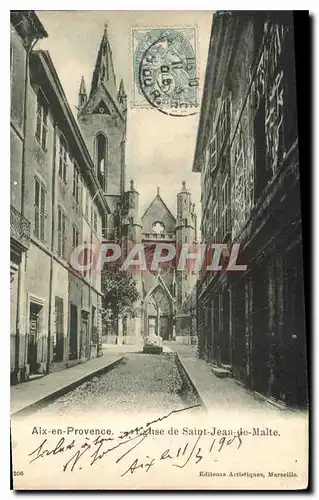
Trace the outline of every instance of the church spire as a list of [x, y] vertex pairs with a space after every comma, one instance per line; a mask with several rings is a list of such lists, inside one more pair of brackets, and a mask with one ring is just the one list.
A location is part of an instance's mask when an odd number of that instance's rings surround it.
[[87, 96], [84, 78], [82, 75], [79, 91], [78, 96], [78, 107], [80, 111], [85, 105], [87, 101]]
[[120, 104], [123, 105], [123, 108], [126, 109], [127, 99], [127, 95], [125, 91], [123, 79], [121, 79], [119, 88], [117, 96], [117, 99]]
[[103, 36], [100, 45], [93, 74], [90, 94], [90, 98], [102, 82], [113, 98], [116, 96], [116, 82], [113, 63], [112, 53], [109, 41], [108, 34], [107, 24], [105, 24]]

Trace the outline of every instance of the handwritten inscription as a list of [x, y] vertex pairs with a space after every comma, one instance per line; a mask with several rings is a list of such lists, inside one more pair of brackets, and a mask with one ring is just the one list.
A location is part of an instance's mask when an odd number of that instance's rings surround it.
[[[30, 464], [39, 463], [57, 456], [64, 458], [60, 462], [63, 472], [72, 472], [99, 463], [108, 458], [119, 465], [119, 473], [121, 477], [127, 475], [134, 474], [138, 471], [146, 473], [151, 469], [164, 462], [173, 467], [181, 469], [191, 464], [196, 465], [201, 463], [203, 459], [215, 462], [219, 460], [219, 456], [229, 449], [231, 453], [241, 448], [245, 436], [257, 437], [270, 436], [275, 437], [280, 435], [276, 429], [255, 427], [250, 429], [227, 429], [214, 426], [207, 428], [202, 428], [183, 426], [179, 428], [169, 425], [164, 428], [155, 427], [162, 422], [166, 421], [174, 414], [194, 408], [197, 404], [181, 410], [174, 410], [165, 415], [114, 435], [111, 429], [79, 429], [68, 426], [63, 432], [67, 435], [61, 437], [54, 443], [50, 442], [50, 437], [56, 433], [51, 429], [37, 427], [33, 428], [32, 434], [45, 436], [41, 443], [28, 453]], [[167, 440], [162, 438], [164, 434], [178, 438]], [[161, 436], [161, 441], [154, 448], [154, 440]], [[146, 443], [150, 438], [152, 446], [148, 448]]]
[[[242, 444], [242, 438], [240, 435], [202, 440], [204, 432], [195, 439], [188, 439], [181, 445], [168, 448], [160, 449], [156, 456], [149, 457], [146, 453], [143, 459], [138, 453], [138, 449], [141, 445], [152, 433], [152, 428], [125, 439], [117, 438], [104, 438], [99, 436], [92, 440], [86, 436], [84, 441], [76, 444], [74, 439], [67, 440], [63, 437], [57, 441], [54, 446], [50, 446], [47, 438], [44, 439], [40, 445], [29, 453], [30, 463], [52, 456], [63, 454], [70, 452], [71, 456], [68, 456], [62, 467], [64, 472], [69, 471], [73, 472], [76, 468], [81, 469], [84, 464], [91, 466], [116, 450], [119, 452], [113, 458], [116, 464], [127, 458], [132, 460], [121, 475], [122, 476], [142, 469], [146, 472], [157, 463], [164, 460], [169, 462], [173, 467], [183, 468], [190, 462], [197, 464], [204, 458], [216, 452], [218, 454], [228, 447], [239, 449]], [[84, 455], [87, 460], [83, 459]]]

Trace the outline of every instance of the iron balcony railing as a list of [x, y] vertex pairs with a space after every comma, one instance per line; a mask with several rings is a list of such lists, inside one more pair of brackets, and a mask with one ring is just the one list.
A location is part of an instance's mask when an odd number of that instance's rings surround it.
[[143, 233], [142, 235], [142, 239], [147, 240], [173, 240], [175, 237], [174, 233]]
[[11, 239], [15, 240], [25, 250], [29, 248], [30, 242], [30, 228], [31, 224], [21, 213], [12, 206], [10, 206], [10, 235]]

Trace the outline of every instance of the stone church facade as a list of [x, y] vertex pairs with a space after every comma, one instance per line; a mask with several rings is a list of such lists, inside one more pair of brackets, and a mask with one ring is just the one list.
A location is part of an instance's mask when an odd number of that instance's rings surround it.
[[150, 270], [156, 244], [169, 244], [175, 247], [177, 256], [183, 244], [191, 245], [197, 240], [197, 217], [190, 193], [183, 181], [181, 190], [176, 197], [176, 216], [170, 211], [161, 195], [159, 186], [156, 195], [142, 216], [139, 215], [139, 194], [134, 187], [135, 182], [131, 181], [130, 190], [124, 193], [121, 211], [120, 231], [122, 244], [126, 247], [126, 251], [134, 245], [140, 243], [144, 246], [146, 265], [146, 270], [136, 272], [134, 276], [140, 295], [140, 301], [136, 305], [134, 318], [120, 321], [118, 331], [110, 333], [103, 340], [108, 343], [134, 344], [141, 342], [143, 338], [153, 333], [159, 335], [165, 340], [174, 340], [184, 343], [190, 343], [192, 337], [196, 337], [196, 309], [188, 307], [195, 295], [195, 287], [197, 276], [192, 270], [177, 271], [176, 260], [154, 271]]

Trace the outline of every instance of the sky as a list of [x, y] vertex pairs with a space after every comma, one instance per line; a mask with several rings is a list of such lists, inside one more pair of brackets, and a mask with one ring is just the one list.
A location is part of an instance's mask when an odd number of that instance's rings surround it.
[[49, 35], [47, 39], [39, 41], [36, 48], [49, 51], [72, 110], [76, 116], [79, 85], [83, 74], [89, 93], [92, 75], [105, 23], [108, 25], [108, 34], [113, 56], [113, 62], [118, 86], [122, 77], [128, 97], [128, 122], [126, 156], [127, 173], [126, 180], [128, 189], [130, 179], [134, 179], [134, 186], [140, 194], [140, 216], [156, 195], [157, 186], [160, 186], [160, 194], [172, 212], [176, 215], [176, 194], [180, 191], [182, 181], [185, 180], [200, 217], [200, 174], [192, 172], [199, 116], [199, 112], [193, 116], [175, 117], [164, 115], [155, 108], [143, 109], [134, 107], [132, 101], [133, 84], [132, 57], [132, 28], [195, 27], [196, 35], [197, 72], [199, 79], [199, 94], [202, 92], [212, 20], [212, 12], [208, 11], [47, 11], [36, 11], [39, 17]]

